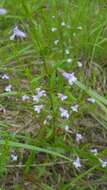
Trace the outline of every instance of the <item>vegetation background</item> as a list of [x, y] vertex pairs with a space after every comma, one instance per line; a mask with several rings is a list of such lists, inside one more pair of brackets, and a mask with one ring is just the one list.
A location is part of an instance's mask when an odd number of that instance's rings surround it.
[[[105, 0], [25, 0], [0, 0], [0, 7], [7, 10], [6, 14], [0, 14], [0, 184], [1, 190], [22, 190], [26, 189], [39, 190], [107, 190], [107, 87], [107, 1]], [[74, 73], [77, 79], [74, 85], [70, 85], [63, 75], [63, 72]], [[38, 103], [35, 99], [37, 87], [45, 90]], [[22, 36], [18, 34], [11, 41], [11, 35], [13, 35], [16, 25], [20, 30]], [[64, 94], [67, 97], [63, 102], [60, 94]], [[40, 109], [40, 114], [37, 105], [44, 105]], [[76, 110], [71, 109], [73, 105], [77, 105]], [[66, 111], [60, 111], [63, 107]], [[78, 134], [80, 135], [78, 140]]]

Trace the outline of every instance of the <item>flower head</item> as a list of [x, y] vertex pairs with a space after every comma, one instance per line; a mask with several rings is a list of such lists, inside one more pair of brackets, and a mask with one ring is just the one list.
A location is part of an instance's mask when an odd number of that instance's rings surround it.
[[22, 31], [17, 27], [19, 26], [17, 26], [13, 29], [13, 33], [10, 37], [10, 40], [13, 40], [17, 37], [22, 39], [26, 37], [26, 33]]
[[76, 169], [80, 168], [82, 166], [80, 162], [80, 158], [78, 157], [77, 156], [76, 160], [73, 161], [73, 164]]
[[107, 167], [107, 161], [103, 161], [102, 159], [99, 159], [100, 162], [102, 167], [104, 168]]
[[23, 95], [22, 98], [23, 101], [29, 100], [31, 98], [27, 95]]
[[9, 80], [9, 76], [6, 74], [4, 74], [4, 76], [3, 74], [1, 78], [4, 80]]
[[67, 119], [69, 118], [69, 115], [68, 110], [64, 109], [65, 108], [60, 107], [59, 111], [60, 110], [61, 117]]
[[17, 161], [18, 160], [18, 156], [17, 155], [12, 153], [11, 156], [10, 156], [12, 161]]
[[7, 92], [11, 92], [12, 88], [12, 85], [9, 85], [5, 87], [5, 91]]
[[68, 81], [70, 85], [73, 85], [77, 80], [77, 78], [76, 78], [74, 73], [70, 73], [64, 72], [63, 75]]
[[7, 12], [8, 11], [4, 8], [0, 8], [0, 15], [5, 15]]
[[78, 104], [74, 104], [76, 105], [72, 105], [71, 108], [73, 112], [78, 112]]
[[56, 32], [57, 30], [56, 26], [55, 28], [54, 26], [52, 29], [51, 27], [51, 32]]
[[78, 67], [82, 67], [82, 65], [83, 67], [82, 62], [78, 61], [77, 63]]
[[58, 93], [58, 98], [59, 98], [63, 101], [67, 99], [68, 97], [61, 93]]
[[84, 138], [83, 137], [80, 133], [77, 133], [76, 136], [76, 141], [79, 145], [80, 141]]
[[44, 106], [45, 105], [40, 104], [42, 105], [34, 105], [34, 111], [39, 114], [40, 113]]
[[67, 63], [72, 63], [72, 59], [70, 58], [68, 58], [67, 61]]
[[91, 103], [95, 103], [97, 101], [93, 98], [87, 98], [87, 101]]
[[92, 153], [96, 156], [98, 154], [98, 150], [95, 148], [93, 148], [89, 151]]

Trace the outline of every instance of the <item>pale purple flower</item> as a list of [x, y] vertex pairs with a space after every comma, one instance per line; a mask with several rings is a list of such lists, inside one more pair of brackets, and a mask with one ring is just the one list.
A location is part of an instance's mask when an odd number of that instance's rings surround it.
[[68, 97], [61, 93], [58, 93], [58, 98], [59, 98], [63, 101], [67, 99]]
[[95, 148], [93, 148], [89, 151], [92, 153], [96, 156], [98, 154], [98, 150]]
[[0, 8], [0, 15], [5, 15], [7, 12], [8, 11], [4, 8]]
[[80, 158], [78, 157], [77, 156], [76, 160], [73, 161], [73, 164], [76, 169], [80, 168], [82, 166], [80, 162]]
[[63, 75], [68, 81], [69, 84], [72, 85], [77, 81], [77, 78], [76, 78], [74, 73], [70, 73], [64, 72]]
[[12, 85], [9, 85], [5, 87], [5, 91], [7, 92], [11, 92], [12, 88]]
[[40, 113], [44, 106], [45, 105], [40, 104], [42, 105], [34, 105], [34, 111], [39, 114]]
[[9, 80], [9, 76], [7, 74], [3, 74], [5, 75], [2, 75], [2, 79], [5, 80]]
[[41, 89], [42, 88], [36, 88], [37, 95], [40, 97], [45, 96], [46, 96], [46, 91]]
[[97, 101], [93, 98], [87, 98], [87, 101], [93, 103], [95, 103]]
[[17, 37], [22, 39], [26, 37], [26, 33], [22, 31], [17, 27], [19, 26], [17, 26], [13, 29], [13, 33], [10, 37], [10, 40], [13, 40]]
[[61, 107], [59, 108], [61, 116], [61, 117], [67, 119], [69, 118], [69, 115], [68, 110], [65, 109]]
[[46, 91], [41, 89], [42, 88], [36, 88], [36, 92], [37, 94], [32, 96], [33, 100], [34, 101], [39, 102], [40, 98], [44, 96], [45, 98], [46, 94]]
[[84, 138], [83, 137], [80, 133], [77, 133], [76, 136], [76, 141], [79, 145], [80, 141]]
[[71, 108], [73, 112], [78, 112], [78, 106], [79, 108], [78, 104], [74, 104], [76, 105], [72, 105]]
[[23, 101], [29, 100], [31, 98], [27, 95], [23, 95], [22, 98]]
[[104, 168], [107, 167], [107, 161], [103, 161], [102, 159], [99, 159], [100, 162], [102, 167]]

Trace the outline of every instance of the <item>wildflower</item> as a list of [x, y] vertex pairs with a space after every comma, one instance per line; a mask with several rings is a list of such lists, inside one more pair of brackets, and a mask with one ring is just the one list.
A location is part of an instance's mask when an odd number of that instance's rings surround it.
[[64, 129], [67, 133], [69, 130], [69, 126], [67, 125], [66, 126], [65, 124]]
[[13, 161], [17, 161], [18, 160], [18, 156], [17, 155], [12, 153], [11, 156], [11, 160]]
[[65, 52], [67, 55], [71, 53], [69, 51], [68, 49], [65, 49]]
[[74, 112], [78, 112], [78, 105], [76, 104], [72, 106], [71, 107], [72, 111]]
[[29, 100], [31, 98], [27, 95], [23, 95], [22, 98], [23, 101]]
[[33, 96], [32, 95], [33, 101], [39, 102], [39, 101], [42, 96], [46, 96], [46, 94], [45, 90], [43, 90], [40, 88], [36, 88], [36, 92], [37, 94]]
[[37, 94], [39, 97], [46, 96], [46, 94], [45, 90], [43, 90], [40, 88], [36, 88], [36, 89]]
[[82, 67], [83, 66], [81, 62], [79, 60], [77, 63], [78, 67]]
[[67, 119], [69, 118], [69, 115], [68, 110], [64, 109], [65, 108], [60, 107], [59, 111], [60, 110], [61, 117]]
[[77, 80], [77, 78], [76, 78], [74, 73], [70, 73], [64, 72], [63, 75], [68, 81], [70, 85], [73, 85]]
[[65, 26], [66, 25], [64, 21], [62, 23], [61, 21], [61, 26]]
[[9, 85], [5, 87], [5, 91], [7, 92], [11, 92], [12, 88], [12, 85]]
[[76, 160], [73, 161], [73, 164], [76, 169], [80, 168], [82, 166], [80, 162], [80, 158], [78, 157], [77, 156]]
[[78, 26], [77, 28], [78, 30], [82, 30], [83, 29], [82, 26]]
[[5, 15], [7, 12], [8, 11], [4, 8], [0, 8], [0, 15]]
[[40, 104], [42, 105], [34, 105], [34, 111], [39, 114], [40, 113], [44, 106], [45, 105]]
[[58, 93], [58, 98], [59, 98], [63, 101], [67, 99], [68, 97], [62, 94], [63, 93]]
[[56, 32], [57, 30], [58, 29], [54, 27], [50, 30], [53, 32]]
[[17, 36], [18, 37], [22, 39], [26, 37], [26, 33], [22, 31], [17, 27], [19, 26], [17, 26], [13, 29], [13, 33], [10, 37], [10, 40], [14, 40]]
[[93, 148], [89, 151], [92, 153], [96, 156], [98, 154], [98, 150], [95, 148]]
[[60, 40], [55, 40], [54, 43], [56, 45], [58, 45], [59, 41]]
[[93, 103], [95, 103], [97, 101], [93, 98], [87, 98], [87, 101]]
[[80, 133], [77, 133], [76, 136], [76, 141], [79, 145], [80, 141], [84, 138], [83, 137]]
[[103, 161], [102, 159], [99, 159], [100, 162], [102, 167], [104, 168], [107, 167], [107, 161]]
[[67, 63], [71, 63], [72, 61], [71, 57], [70, 59], [69, 57], [67, 60]]
[[52, 18], [55, 19], [55, 15], [53, 15]]
[[3, 74], [5, 75], [2, 75], [2, 79], [5, 80], [9, 80], [9, 76], [7, 74]]
[[44, 121], [44, 123], [43, 121], [44, 125], [48, 124], [49, 122], [52, 118], [51, 114], [50, 116], [49, 114]]

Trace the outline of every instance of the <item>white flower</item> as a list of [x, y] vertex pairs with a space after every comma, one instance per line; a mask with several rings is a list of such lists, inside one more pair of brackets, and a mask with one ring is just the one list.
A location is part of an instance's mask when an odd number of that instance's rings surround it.
[[51, 114], [50, 116], [49, 114], [44, 121], [44, 123], [43, 121], [44, 125], [48, 124], [49, 122], [52, 118]]
[[27, 95], [23, 95], [22, 98], [23, 101], [29, 100], [31, 98]]
[[77, 28], [78, 30], [82, 30], [83, 29], [82, 26], [78, 26]]
[[98, 150], [95, 148], [93, 148], [89, 151], [92, 153], [96, 156], [98, 154]]
[[87, 98], [87, 101], [93, 103], [95, 103], [97, 101], [93, 98]]
[[61, 26], [65, 26], [66, 25], [64, 21], [62, 23], [61, 21]]
[[5, 91], [7, 92], [11, 92], [12, 88], [12, 85], [9, 85], [5, 87]]
[[71, 63], [72, 61], [71, 57], [70, 59], [69, 57], [67, 60], [67, 63]]
[[67, 133], [69, 130], [69, 126], [67, 125], [66, 126], [65, 124], [64, 129]]
[[55, 19], [55, 15], [53, 15], [52, 18]]
[[3, 74], [5, 75], [2, 75], [2, 79], [5, 80], [9, 80], [9, 76], [7, 74]]
[[79, 60], [77, 63], [78, 67], [82, 67], [83, 66], [81, 62]]
[[68, 49], [65, 49], [65, 52], [67, 55], [71, 53], [69, 51]]
[[107, 167], [107, 161], [103, 161], [102, 159], [99, 159], [100, 162], [102, 167], [104, 168]]
[[54, 27], [50, 30], [53, 32], [56, 32], [57, 30], [58, 29]]
[[44, 106], [45, 105], [40, 104], [42, 105], [34, 105], [34, 111], [39, 114], [40, 113]]
[[76, 78], [74, 73], [70, 73], [64, 72], [63, 75], [68, 81], [70, 85], [73, 85], [77, 80], [77, 78]]
[[33, 101], [39, 102], [40, 98], [38, 95], [34, 95], [33, 97], [32, 95]]
[[59, 98], [63, 101], [67, 99], [68, 97], [62, 94], [63, 93], [58, 93], [58, 98]]
[[59, 42], [59, 40], [55, 40], [54, 43], [56, 46]]
[[69, 115], [68, 110], [65, 109], [61, 107], [59, 108], [62, 119], [63, 118], [64, 118], [68, 119], [69, 117]]
[[15, 154], [11, 154], [11, 160], [13, 161], [17, 161], [18, 160], [18, 156]]
[[4, 8], [0, 8], [0, 15], [3, 15], [7, 13], [7, 10]]
[[76, 141], [79, 145], [80, 141], [84, 138], [83, 137], [81, 134], [77, 133], [76, 136]]
[[76, 169], [80, 168], [82, 166], [80, 162], [80, 158], [78, 157], [77, 156], [76, 160], [73, 161], [73, 164]]
[[72, 111], [74, 112], [78, 112], [78, 104], [74, 104], [76, 105], [71, 106]]
[[26, 33], [22, 31], [17, 27], [19, 26], [17, 26], [13, 29], [13, 33], [10, 37], [10, 40], [14, 40], [17, 36], [18, 37], [22, 39], [26, 37]]

